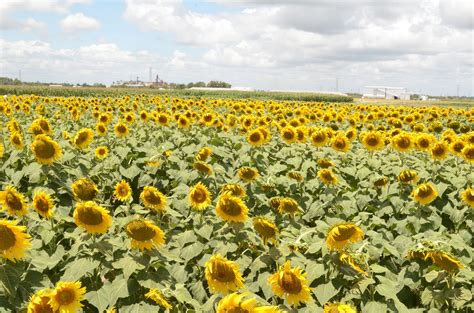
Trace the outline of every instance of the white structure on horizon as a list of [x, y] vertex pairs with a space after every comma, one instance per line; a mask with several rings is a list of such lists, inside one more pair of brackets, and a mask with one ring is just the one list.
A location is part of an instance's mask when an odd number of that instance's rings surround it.
[[364, 88], [368, 89], [369, 92], [363, 94], [363, 98], [386, 99], [393, 99], [410, 100], [410, 95], [405, 87], [399, 87], [379, 86], [365, 86]]

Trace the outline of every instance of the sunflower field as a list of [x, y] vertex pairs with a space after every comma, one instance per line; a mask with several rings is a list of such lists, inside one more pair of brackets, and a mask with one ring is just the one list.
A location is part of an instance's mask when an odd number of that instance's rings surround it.
[[0, 99], [0, 312], [216, 312], [221, 313], [256, 312], [472, 312], [473, 251], [472, 242], [474, 195], [474, 108], [357, 105], [345, 103], [189, 98], [152, 94], [86, 97], [9, 96]]

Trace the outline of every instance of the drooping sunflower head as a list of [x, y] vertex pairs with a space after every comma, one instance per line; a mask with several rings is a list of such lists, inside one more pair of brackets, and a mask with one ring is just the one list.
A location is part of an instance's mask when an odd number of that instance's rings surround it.
[[386, 176], [382, 176], [384, 177], [377, 178], [374, 182], [374, 187], [379, 188], [380, 188], [387, 185], [389, 181], [389, 178]]
[[249, 167], [243, 167], [238, 170], [238, 174], [240, 178], [246, 182], [251, 182], [258, 178], [259, 177], [259, 173], [257, 169]]
[[77, 148], [82, 149], [86, 149], [90, 144], [93, 140], [94, 134], [93, 130], [89, 128], [83, 128], [77, 132], [73, 139], [73, 143]]
[[74, 196], [76, 200], [81, 201], [89, 201], [93, 200], [97, 196], [99, 192], [97, 186], [94, 182], [87, 178], [83, 178], [76, 180], [72, 185], [72, 191]]
[[423, 184], [422, 184], [417, 187], [413, 192], [412, 195], [415, 201], [421, 204], [426, 205], [432, 202], [437, 198], [439, 194], [435, 185], [430, 182], [427, 183]]
[[229, 183], [230, 184], [225, 184], [221, 189], [221, 194], [230, 193], [232, 196], [241, 198], [245, 198], [246, 196], [246, 191], [241, 185], [237, 184], [233, 184]]
[[244, 300], [244, 298], [250, 294], [246, 293], [238, 294], [240, 293], [233, 293], [224, 297], [218, 304], [216, 313], [278, 313], [282, 312], [275, 306], [257, 306], [257, 302], [255, 297]]
[[54, 203], [50, 195], [43, 191], [36, 191], [34, 195], [33, 202], [33, 208], [44, 218], [48, 219], [52, 217], [53, 215], [54, 207]]
[[152, 186], [146, 186], [143, 190], [140, 196], [145, 206], [146, 207], [151, 209], [156, 212], [163, 212], [166, 210], [167, 200], [166, 196], [162, 193], [156, 188]]
[[30, 313], [54, 313], [53, 309], [49, 302], [51, 299], [52, 294], [52, 290], [50, 289], [43, 289], [38, 291], [31, 297], [27, 307], [27, 312]]
[[287, 261], [284, 265], [280, 267], [279, 271], [269, 277], [268, 281], [271, 286], [274, 293], [278, 296], [287, 300], [290, 305], [298, 306], [300, 302], [304, 303], [310, 300], [311, 296], [309, 287], [305, 275], [301, 269], [297, 267], [295, 268], [291, 268], [290, 261]]
[[202, 161], [195, 161], [193, 165], [194, 169], [198, 170], [200, 172], [205, 174], [209, 176], [212, 175], [213, 171], [212, 172], [212, 167], [208, 164]]
[[336, 303], [327, 303], [325, 304], [324, 305], [324, 313], [357, 313], [357, 310], [355, 309], [351, 306], [346, 304]]
[[326, 244], [330, 250], [335, 250], [342, 251], [348, 245], [352, 243], [358, 242], [362, 240], [364, 236], [362, 229], [358, 226], [352, 223], [340, 223], [342, 224], [337, 224], [331, 227], [327, 234], [326, 239]]
[[465, 190], [461, 192], [461, 199], [468, 205], [472, 208], [474, 208], [474, 188], [470, 187]]
[[210, 205], [212, 200], [211, 198], [211, 194], [205, 185], [203, 185], [200, 181], [199, 183], [193, 186], [190, 190], [188, 197], [190, 205], [197, 211], [201, 211], [205, 209]]
[[231, 222], [244, 222], [248, 217], [248, 209], [247, 207], [241, 198], [235, 197], [229, 194], [230, 193], [225, 193], [219, 197], [216, 207], [216, 214], [224, 220]]
[[121, 181], [115, 185], [114, 190], [114, 195], [116, 199], [122, 202], [126, 202], [132, 195], [132, 191], [130, 186], [129, 183], [124, 180]]
[[17, 226], [17, 221], [11, 221], [3, 219], [0, 219], [0, 257], [5, 258], [11, 261], [16, 262], [16, 260], [22, 260], [25, 256], [25, 252], [31, 244], [30, 243], [31, 238], [26, 232], [26, 226]]
[[205, 162], [207, 159], [212, 153], [212, 149], [208, 147], [202, 147], [198, 152], [195, 157], [195, 160], [198, 161]]
[[360, 254], [345, 251], [340, 253], [339, 257], [339, 261], [344, 265], [348, 266], [351, 270], [355, 272], [366, 276], [368, 275], [365, 269], [365, 266], [363, 260], [364, 260], [362, 255]]
[[448, 272], [453, 272], [459, 269], [464, 267], [464, 265], [455, 257], [449, 253], [441, 250], [430, 250], [432, 251], [427, 251], [425, 254], [425, 260], [429, 259], [434, 264], [440, 268]]
[[272, 221], [267, 218], [262, 216], [258, 216], [253, 218], [253, 226], [256, 231], [262, 239], [264, 243], [265, 244], [270, 241], [271, 242], [276, 243], [278, 232], [279, 232], [277, 227]]
[[324, 184], [329, 185], [335, 185], [338, 183], [338, 179], [336, 175], [333, 173], [331, 169], [320, 169], [317, 174], [319, 178]]
[[419, 179], [418, 175], [416, 171], [407, 169], [408, 170], [403, 170], [398, 176], [398, 178], [397, 178], [400, 183], [405, 184], [416, 183]]
[[280, 214], [289, 214], [293, 216], [293, 215], [298, 214], [303, 212], [302, 208], [299, 205], [297, 201], [292, 198], [288, 197], [280, 197], [282, 198], [278, 198], [278, 207], [277, 209]]
[[295, 181], [300, 182], [304, 181], [304, 179], [303, 175], [299, 172], [293, 171], [291, 171], [287, 173], [287, 176], [292, 179], [297, 180]]
[[41, 134], [41, 135], [36, 136], [32, 144], [31, 145], [31, 149], [38, 163], [43, 164], [51, 164], [58, 160], [62, 156], [62, 152], [61, 148], [58, 143], [46, 135]]
[[95, 153], [96, 158], [101, 159], [103, 159], [107, 157], [109, 152], [108, 148], [105, 146], [100, 146], [96, 148]]
[[137, 219], [128, 223], [125, 228], [126, 232], [128, 236], [131, 240], [131, 247], [142, 250], [146, 249], [149, 250], [153, 249], [156, 246], [161, 246], [165, 244], [165, 237], [164, 233], [160, 228], [150, 221], [146, 220]]
[[168, 302], [166, 298], [158, 289], [153, 288], [149, 290], [149, 292], [145, 294], [145, 298], [152, 300], [153, 302], [166, 309], [171, 309], [172, 307], [172, 305]]
[[81, 282], [77, 281], [78, 282], [59, 282], [56, 287], [52, 292], [48, 304], [53, 308], [54, 312], [76, 312], [83, 307], [82, 300], [84, 300], [84, 295], [86, 292], [86, 288], [81, 286]]
[[27, 203], [25, 199], [24, 195], [17, 191], [15, 187], [11, 186], [7, 186], [7, 187], [4, 191], [0, 192], [0, 204], [7, 208], [9, 214], [11, 215], [20, 217], [27, 214]]
[[79, 203], [78, 203], [74, 211], [73, 215], [75, 224], [79, 227], [83, 228], [89, 233], [93, 234], [102, 233], [100, 234], [106, 233], [112, 224], [112, 218], [106, 209], [98, 205], [92, 201], [88, 201]]
[[317, 165], [322, 168], [327, 168], [336, 166], [335, 165], [335, 163], [329, 160], [322, 158], [323, 159], [318, 159], [317, 161]]
[[205, 276], [211, 293], [219, 293], [226, 294], [230, 291], [235, 291], [238, 289], [243, 288], [243, 279], [236, 263], [228, 260], [224, 258], [219, 254], [213, 256], [205, 263]]

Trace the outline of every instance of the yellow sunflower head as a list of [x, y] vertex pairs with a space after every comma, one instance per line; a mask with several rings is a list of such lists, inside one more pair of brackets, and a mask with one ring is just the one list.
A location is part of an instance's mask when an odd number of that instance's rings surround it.
[[355, 309], [351, 306], [346, 304], [336, 303], [327, 303], [325, 304], [324, 305], [324, 313], [357, 313], [357, 310]]
[[43, 191], [36, 191], [34, 195], [33, 202], [33, 207], [43, 218], [50, 219], [53, 215], [54, 208], [54, 204], [53, 200], [50, 195]]
[[383, 187], [387, 185], [389, 181], [389, 178], [386, 176], [382, 176], [384, 177], [377, 178], [374, 182], [374, 187], [379, 188]]
[[200, 181], [199, 183], [193, 186], [190, 190], [188, 197], [190, 205], [197, 211], [201, 211], [205, 209], [210, 205], [212, 200], [211, 198], [211, 194], [205, 185], [203, 185]]
[[405, 184], [416, 183], [419, 179], [417, 172], [413, 170], [403, 170], [398, 176], [398, 178], [397, 178], [400, 183]]
[[132, 195], [132, 191], [130, 186], [129, 183], [124, 180], [121, 181], [115, 185], [114, 190], [114, 194], [115, 198], [122, 202], [126, 202]]
[[348, 138], [344, 135], [339, 135], [334, 138], [332, 142], [332, 148], [337, 151], [340, 152], [346, 153], [349, 150], [350, 146], [350, 142]]
[[11, 261], [16, 262], [16, 260], [22, 260], [25, 256], [25, 252], [31, 244], [30, 243], [31, 238], [26, 232], [26, 226], [17, 226], [17, 221], [11, 221], [3, 219], [0, 219], [0, 256]]
[[229, 194], [230, 193], [225, 193], [219, 197], [216, 207], [216, 214], [221, 218], [226, 221], [233, 222], [240, 222], [242, 223], [246, 221], [248, 217], [248, 209], [247, 207], [241, 198], [235, 197]]
[[469, 163], [474, 163], [474, 144], [469, 144], [471, 145], [466, 145], [462, 150], [462, 155], [466, 161], [471, 162]]
[[81, 309], [83, 305], [80, 301], [84, 300], [84, 295], [86, 292], [86, 288], [81, 286], [81, 282], [64, 282], [60, 281], [62, 282], [57, 283], [56, 288], [52, 292], [50, 296], [49, 304], [55, 312], [76, 312]]
[[37, 291], [31, 298], [27, 307], [27, 312], [30, 313], [54, 313], [53, 309], [49, 303], [51, 299], [52, 294], [52, 290], [48, 289], [44, 289]]
[[318, 147], [322, 147], [326, 145], [326, 144], [329, 140], [327, 133], [324, 129], [317, 129], [319, 130], [315, 130], [311, 135], [310, 139], [313, 146]]
[[336, 175], [333, 173], [331, 169], [320, 169], [317, 174], [319, 178], [324, 184], [329, 185], [335, 185], [338, 183], [338, 179]]
[[117, 138], [122, 138], [126, 137], [129, 133], [129, 129], [127, 125], [121, 122], [118, 122], [114, 127], [114, 131]]
[[435, 185], [430, 182], [427, 183], [423, 184], [422, 184], [417, 187], [413, 192], [412, 195], [415, 201], [421, 204], [426, 205], [432, 202], [437, 198], [439, 194]]
[[233, 196], [241, 198], [245, 198], [246, 196], [246, 191], [241, 185], [237, 184], [233, 184], [229, 183], [230, 184], [225, 184], [221, 189], [221, 194], [228, 193], [229, 193]]
[[453, 256], [449, 253], [441, 250], [438, 250], [434, 249], [436, 250], [427, 251], [425, 254], [425, 260], [431, 260], [431, 262], [440, 268], [448, 272], [453, 272], [459, 269], [464, 267], [464, 266], [457, 258]]
[[339, 257], [339, 261], [343, 264], [347, 266], [351, 269], [357, 273], [367, 276], [368, 275], [365, 269], [363, 269], [364, 265], [362, 255], [357, 254], [345, 251], [344, 251], [340, 253]]
[[93, 140], [94, 134], [93, 130], [89, 128], [84, 128], [80, 130], [79, 130], [73, 139], [73, 143], [77, 148], [81, 149], [85, 149], [90, 145]]
[[146, 220], [137, 219], [128, 223], [125, 228], [126, 232], [128, 236], [131, 240], [131, 247], [136, 249], [145, 250], [152, 250], [156, 246], [161, 246], [165, 244], [165, 236], [163, 231], [157, 226], [150, 221]]
[[11, 186], [7, 186], [7, 187], [4, 191], [0, 192], [0, 203], [2, 206], [7, 208], [9, 214], [11, 215], [20, 217], [27, 214], [27, 203], [25, 199], [24, 195], [17, 191], [15, 187]]
[[238, 170], [238, 174], [240, 178], [246, 182], [251, 182], [258, 178], [259, 177], [259, 173], [257, 169], [249, 167], [243, 167]]
[[423, 151], [427, 151], [433, 146], [436, 141], [436, 137], [430, 134], [425, 133], [421, 133], [415, 136], [415, 147], [419, 150]]
[[32, 144], [31, 145], [31, 149], [38, 163], [43, 164], [51, 164], [58, 160], [62, 156], [62, 152], [61, 148], [58, 143], [46, 135], [41, 134], [41, 135], [36, 136]]
[[212, 167], [208, 164], [202, 161], [195, 161], [193, 165], [194, 169], [198, 170], [199, 172], [204, 173], [209, 176], [212, 175], [213, 171], [212, 172]]
[[327, 234], [326, 239], [326, 244], [330, 250], [337, 250], [342, 251], [348, 245], [352, 243], [358, 242], [362, 240], [364, 236], [362, 229], [358, 226], [352, 223], [340, 223], [342, 224], [337, 224], [331, 227]]
[[267, 242], [271, 242], [276, 243], [277, 239], [278, 232], [279, 232], [277, 227], [272, 221], [267, 218], [262, 216], [258, 216], [253, 218], [253, 224], [254, 228], [260, 237], [261, 237], [265, 245]]
[[439, 141], [435, 143], [434, 143], [430, 150], [431, 154], [431, 157], [435, 160], [442, 160], [446, 158], [449, 154], [450, 151], [449, 146], [445, 141]]
[[278, 205], [277, 209], [280, 214], [289, 214], [292, 216], [303, 212], [302, 208], [299, 205], [297, 201], [291, 198], [287, 197], [281, 197], [276, 199], [273, 201], [278, 201]]
[[297, 132], [295, 128], [291, 126], [285, 126], [287, 127], [283, 127], [280, 132], [281, 137], [285, 143], [290, 144], [291, 144], [297, 141], [298, 137], [297, 136]]
[[318, 159], [317, 161], [317, 165], [322, 168], [327, 168], [336, 166], [335, 165], [335, 163], [329, 160], [322, 158], [323, 159]]
[[212, 153], [212, 149], [208, 147], [202, 147], [198, 152], [195, 157], [195, 160], [198, 161], [205, 162]]
[[291, 171], [287, 173], [287, 176], [292, 179], [293, 179], [298, 182], [300, 182], [304, 181], [304, 179], [303, 175], [299, 172], [293, 171]]
[[306, 276], [300, 268], [291, 268], [290, 261], [287, 261], [284, 265], [280, 267], [279, 271], [269, 277], [268, 281], [271, 286], [274, 293], [278, 296], [287, 300], [290, 305], [298, 306], [300, 302], [304, 303], [311, 299], [311, 294], [310, 289], [307, 282]]
[[461, 192], [461, 199], [468, 205], [472, 208], [474, 208], [474, 188], [473, 188], [470, 187], [465, 190]]
[[377, 131], [369, 131], [371, 132], [361, 133], [360, 138], [361, 143], [362, 143], [367, 150], [372, 151], [380, 150], [384, 148], [385, 146], [385, 139], [382, 133]]
[[98, 190], [97, 186], [94, 182], [87, 178], [83, 178], [76, 180], [72, 185], [72, 191], [74, 196], [77, 201], [89, 201], [93, 200], [97, 196], [99, 191]]
[[166, 309], [170, 309], [173, 307], [172, 306], [167, 300], [165, 296], [157, 289], [153, 288], [154, 289], [150, 289], [148, 293], [145, 294], [145, 298], [152, 300], [153, 302]]
[[92, 201], [78, 203], [74, 211], [73, 215], [75, 224], [79, 227], [84, 228], [87, 232], [92, 234], [101, 233], [106, 233], [112, 224], [112, 218], [106, 209], [98, 205]]
[[265, 139], [260, 130], [258, 128], [251, 131], [247, 134], [247, 142], [251, 145], [255, 147], [259, 146], [265, 143]]
[[17, 132], [13, 132], [10, 137], [10, 141], [15, 148], [15, 149], [19, 151], [23, 150], [24, 145], [23, 141], [23, 137], [21, 133]]
[[100, 146], [96, 148], [95, 153], [96, 158], [101, 159], [103, 159], [107, 157], [109, 152], [108, 148], [105, 146]]
[[240, 288], [244, 287], [243, 283], [244, 279], [243, 279], [236, 263], [228, 260], [224, 258], [219, 254], [213, 256], [205, 263], [205, 277], [207, 281], [209, 288], [212, 293], [218, 293], [226, 294], [230, 291], [235, 291]]
[[166, 210], [167, 200], [166, 196], [162, 193], [156, 188], [152, 186], [146, 186], [143, 190], [140, 196], [146, 208], [147, 207], [156, 212], [163, 212]]
[[280, 313], [281, 311], [275, 306], [257, 306], [257, 302], [255, 297], [244, 300], [249, 294], [247, 293], [237, 294], [239, 293], [233, 293], [224, 297], [218, 304], [216, 313], [261, 313]]
[[106, 135], [107, 133], [107, 125], [102, 123], [98, 123], [96, 126], [96, 131], [98, 135], [102, 137]]

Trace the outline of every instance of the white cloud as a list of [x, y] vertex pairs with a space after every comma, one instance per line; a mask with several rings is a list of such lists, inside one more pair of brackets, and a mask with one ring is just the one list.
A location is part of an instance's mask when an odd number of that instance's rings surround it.
[[98, 30], [100, 27], [100, 23], [93, 18], [85, 16], [83, 13], [78, 13], [74, 14], [71, 14], [62, 19], [60, 23], [61, 27], [65, 32], [69, 33], [73, 33], [79, 31], [87, 31]]
[[470, 0], [441, 0], [439, 8], [441, 17], [444, 22], [449, 25], [454, 27], [467, 29], [472, 31], [474, 28], [474, 3]]

